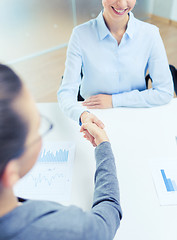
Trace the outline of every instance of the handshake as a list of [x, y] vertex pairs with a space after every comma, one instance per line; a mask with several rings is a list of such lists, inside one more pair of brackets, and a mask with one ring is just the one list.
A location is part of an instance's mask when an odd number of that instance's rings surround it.
[[104, 129], [104, 125], [94, 114], [84, 111], [81, 115], [81, 119], [82, 125], [80, 131], [84, 133], [84, 138], [85, 138], [92, 143], [93, 146], [95, 147], [102, 143], [102, 142], [109, 141], [109, 140]]

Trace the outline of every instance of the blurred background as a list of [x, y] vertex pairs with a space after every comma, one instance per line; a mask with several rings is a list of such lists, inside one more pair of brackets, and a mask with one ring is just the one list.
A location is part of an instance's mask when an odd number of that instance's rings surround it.
[[[96, 17], [102, 9], [102, 5], [101, 0], [32, 0], [28, 1], [20, 0], [0, 0], [0, 27], [1, 31], [0, 46], [0, 62], [7, 64], [14, 68], [26, 83], [34, 96], [37, 102], [57, 102], [56, 94], [61, 82], [61, 76], [63, 75], [67, 46], [73, 27], [84, 22]], [[170, 64], [177, 66], [177, 0], [137, 0], [136, 6], [134, 10], [135, 16], [141, 20], [149, 22], [158, 26], [165, 45]]]

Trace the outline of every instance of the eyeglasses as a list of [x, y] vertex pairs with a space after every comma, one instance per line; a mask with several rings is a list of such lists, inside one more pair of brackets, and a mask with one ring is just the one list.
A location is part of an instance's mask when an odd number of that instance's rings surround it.
[[[14, 154], [13, 158], [16, 158], [21, 156], [29, 147], [33, 146], [33, 144], [34, 144], [49, 133], [53, 128], [53, 123], [51, 123], [49, 119], [46, 117], [42, 115], [40, 115], [41, 120], [40, 122], [39, 133], [39, 137], [38, 137], [22, 149], [20, 150], [15, 154]], [[7, 161], [4, 165], [4, 167], [2, 167], [2, 171], [0, 171], [0, 178], [2, 174], [4, 168], [7, 163]]]
[[42, 138], [52, 130], [54, 125], [53, 124], [48, 118], [42, 115], [39, 116], [41, 116], [41, 120], [40, 124], [39, 133]]

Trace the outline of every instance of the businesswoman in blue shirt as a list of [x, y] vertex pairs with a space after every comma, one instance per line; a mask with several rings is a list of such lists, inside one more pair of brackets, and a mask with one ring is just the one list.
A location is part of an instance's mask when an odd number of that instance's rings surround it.
[[[63, 81], [58, 93], [58, 97], [59, 103], [64, 112], [66, 112], [68, 116], [77, 121], [81, 118], [81, 122], [85, 121], [89, 114], [86, 109], [100, 108], [133, 107], [152, 107], [168, 103], [173, 98], [173, 83], [164, 46], [157, 27], [148, 23], [143, 22], [135, 18], [131, 10], [135, 7], [136, 0], [101, 0], [104, 8], [97, 18], [83, 24], [74, 28], [68, 46], [66, 64]], [[146, 89], [145, 77], [148, 70], [152, 79], [152, 89]], [[85, 100], [81, 105], [77, 103], [77, 97], [79, 86], [81, 95]], [[81, 80], [81, 69], [84, 77]], [[91, 118], [94, 119], [93, 115], [90, 114]]]

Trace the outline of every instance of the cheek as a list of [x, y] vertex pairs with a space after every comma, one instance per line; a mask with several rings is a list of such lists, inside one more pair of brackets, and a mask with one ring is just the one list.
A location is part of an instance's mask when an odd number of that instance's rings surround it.
[[39, 156], [41, 149], [42, 145], [42, 141], [41, 139], [38, 143], [37, 145], [36, 143], [36, 148], [34, 152], [33, 159], [34, 157], [34, 163], [35, 163]]
[[22, 174], [23, 176], [29, 172], [35, 164], [37, 160], [41, 150], [42, 142], [41, 140], [37, 142], [34, 146], [34, 147], [31, 148], [24, 157], [24, 160], [22, 168]]
[[131, 9], [131, 11], [134, 7], [136, 3], [136, 0], [133, 0], [129, 1], [129, 6]]
[[102, 3], [103, 7], [107, 7], [114, 3], [116, 1], [114, 0], [115, 1], [111, 0], [102, 0]]
[[105, 6], [105, 2], [107, 1], [103, 0], [102, 0], [102, 4], [104, 8]]

